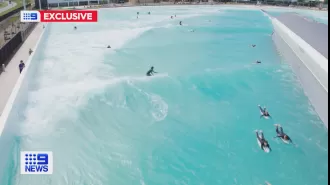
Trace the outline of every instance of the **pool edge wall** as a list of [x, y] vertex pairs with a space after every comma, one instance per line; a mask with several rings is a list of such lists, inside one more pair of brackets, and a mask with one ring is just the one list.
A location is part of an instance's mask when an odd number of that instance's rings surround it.
[[285, 60], [290, 64], [295, 74], [298, 78], [304, 90], [304, 91], [315, 110], [328, 130], [328, 60], [322, 55], [287, 27], [275, 18], [271, 18], [272, 23], [274, 28], [273, 40], [278, 50], [283, 56]]
[[[20, 171], [19, 168], [20, 149], [13, 143], [17, 142], [21, 142], [17, 138], [19, 126], [17, 125], [25, 119], [24, 110], [28, 102], [28, 91], [31, 85], [29, 81], [34, 76], [37, 71], [38, 67], [37, 63], [39, 62], [37, 58], [40, 52], [40, 43], [45, 41], [44, 33], [49, 31], [48, 25], [41, 33], [31, 55], [26, 62], [26, 66], [22, 73], [17, 80], [17, 81], [5, 106], [2, 116], [0, 118], [0, 180], [0, 184], [8, 184], [10, 180], [9, 174], [16, 173], [16, 171]], [[14, 157], [10, 157], [16, 159], [13, 161], [8, 161], [9, 155], [15, 155]], [[9, 168], [12, 166], [14, 168]]]

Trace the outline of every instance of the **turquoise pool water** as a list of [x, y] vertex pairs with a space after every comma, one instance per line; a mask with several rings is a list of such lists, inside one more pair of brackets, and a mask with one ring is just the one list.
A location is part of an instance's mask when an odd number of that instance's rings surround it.
[[[202, 185], [229, 185], [233, 184], [258, 185], [267, 180], [274, 185], [328, 185], [328, 133], [323, 124], [315, 113], [292, 71], [279, 55], [271, 39], [272, 26], [268, 18], [257, 10], [250, 10], [213, 7], [174, 6], [172, 7], [148, 7], [109, 9], [99, 10], [100, 22], [93, 24], [49, 24], [34, 58], [34, 74], [30, 79], [29, 98], [23, 113], [22, 122], [7, 123], [17, 127], [16, 134], [7, 171], [0, 184], [17, 185], [133, 185], [172, 185], [177, 184]], [[27, 175], [20, 175], [17, 156], [20, 150], [48, 150], [54, 153], [54, 174], [49, 176]], [[293, 139], [297, 146], [286, 145], [275, 139], [274, 123], [281, 123], [286, 131]], [[254, 130], [262, 129], [273, 150], [270, 154], [266, 154], [258, 147]], [[258, 104], [267, 106], [273, 116], [272, 120], [259, 119]], [[145, 77], [146, 71], [153, 65], [159, 73], [153, 77]], [[263, 61], [261, 65], [252, 64], [257, 60]], [[136, 12], [140, 12], [140, 17], [136, 20]], [[257, 44], [257, 48], [252, 48], [250, 44]], [[77, 31], [72, 30], [74, 25], [78, 27]], [[106, 49], [106, 45], [111, 45], [112, 49]], [[176, 13], [176, 19], [169, 18]], [[177, 25], [181, 19], [183, 26]]]

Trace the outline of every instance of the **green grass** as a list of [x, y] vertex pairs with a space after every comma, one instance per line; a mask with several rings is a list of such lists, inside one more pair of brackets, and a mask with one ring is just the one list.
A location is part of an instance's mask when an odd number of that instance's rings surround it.
[[18, 16], [20, 15], [18, 15], [10, 17], [9, 22], [12, 23], [16, 22], [20, 17]]
[[4, 8], [3, 7], [7, 6], [7, 3], [4, 2], [0, 2], [0, 8]]
[[[13, 0], [11, 1], [16, 3], [16, 6], [13, 7], [5, 11], [0, 13], [0, 16], [7, 14], [7, 13], [17, 9], [23, 6], [23, 1], [21, 0]], [[33, 0], [26, 0], [26, 4], [32, 3]]]

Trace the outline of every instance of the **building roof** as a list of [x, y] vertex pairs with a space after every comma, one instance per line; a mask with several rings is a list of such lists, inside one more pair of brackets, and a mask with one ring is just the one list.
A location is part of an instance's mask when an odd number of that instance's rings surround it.
[[274, 18], [276, 18], [291, 30], [299, 36], [315, 49], [325, 57], [328, 59], [328, 25], [321, 23], [319, 23], [311, 19], [302, 16], [296, 13], [284, 13]]

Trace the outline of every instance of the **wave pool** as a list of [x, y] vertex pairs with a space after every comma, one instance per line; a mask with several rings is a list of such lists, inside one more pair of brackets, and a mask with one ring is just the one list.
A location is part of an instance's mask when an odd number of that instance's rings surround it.
[[[21, 103], [20, 121], [8, 121], [7, 124], [14, 133], [7, 169], [1, 179], [0, 184], [15, 185], [139, 185], [203, 185], [229, 185], [233, 184], [250, 185], [259, 185], [266, 181], [276, 185], [328, 185], [328, 132], [313, 109], [291, 69], [276, 50], [271, 37], [272, 27], [270, 20], [259, 10], [254, 10], [200, 6], [170, 6], [168, 7], [144, 7], [104, 9], [99, 10], [99, 22], [91, 24], [49, 24], [33, 59], [30, 70], [35, 71], [28, 77], [29, 85], [26, 101]], [[50, 175], [20, 175], [18, 153], [26, 150], [39, 150], [52, 151], [54, 156], [54, 173]], [[273, 150], [270, 154], [264, 153], [256, 144], [255, 129], [263, 130]], [[280, 140], [275, 139], [275, 123], [280, 123], [291, 137], [297, 146], [283, 144]], [[267, 107], [274, 118], [269, 120], [259, 119], [258, 103]], [[158, 73], [152, 77], [146, 77], [145, 73], [152, 65]], [[253, 64], [257, 60], [263, 61], [260, 65]], [[251, 45], [256, 43], [257, 47], [252, 49]], [[136, 12], [140, 13], [139, 19], [136, 18]], [[183, 26], [179, 26], [179, 21], [183, 21]], [[112, 48], [106, 49], [109, 44]]]

